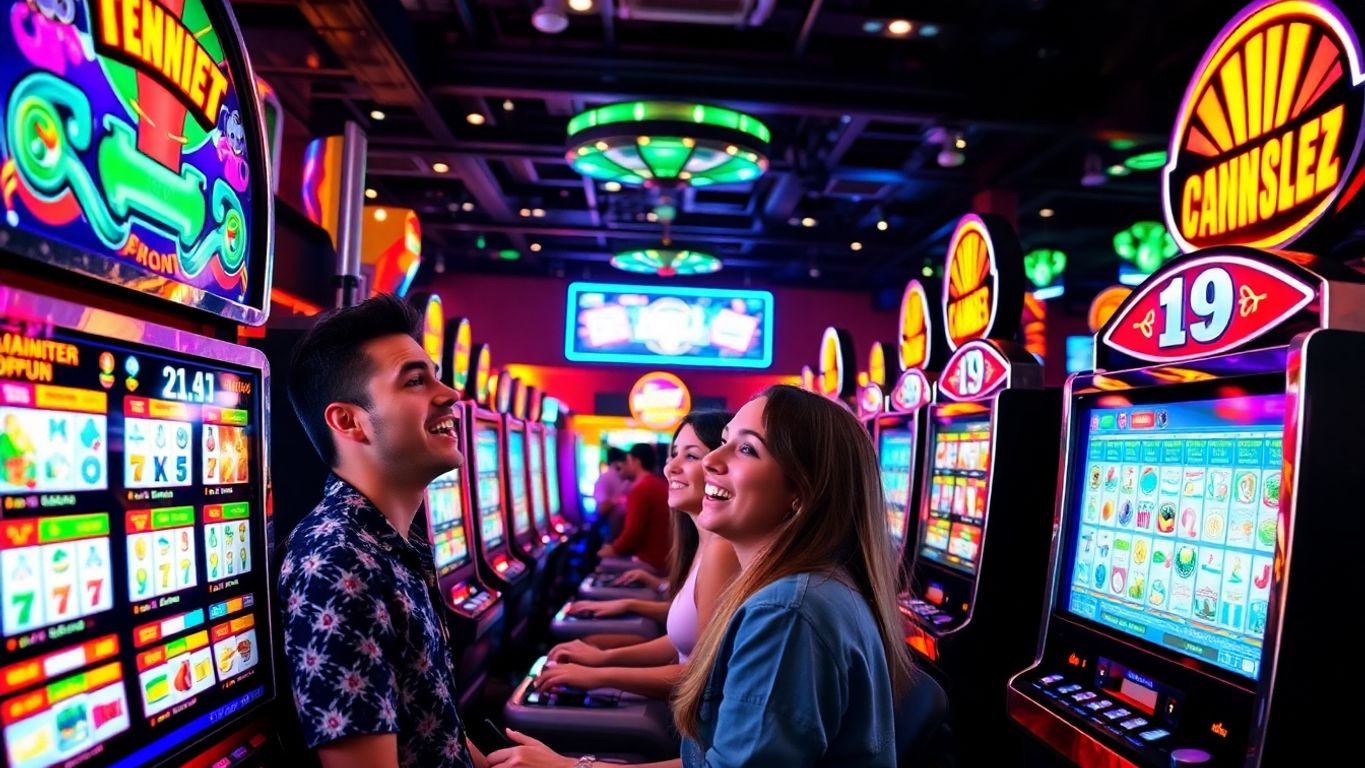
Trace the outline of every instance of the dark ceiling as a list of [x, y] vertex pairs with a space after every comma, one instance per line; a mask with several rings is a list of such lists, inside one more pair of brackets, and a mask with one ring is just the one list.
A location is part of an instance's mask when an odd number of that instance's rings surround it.
[[[941, 263], [952, 222], [977, 204], [1016, 212], [1024, 247], [1059, 247], [1070, 256], [1070, 284], [1110, 284], [1117, 268], [1112, 235], [1138, 219], [1160, 219], [1159, 170], [1112, 177], [1102, 171], [1136, 152], [1163, 148], [1187, 79], [1207, 43], [1243, 3], [1209, 0], [596, 0], [590, 13], [568, 12], [570, 26], [557, 36], [535, 30], [531, 16], [544, 0], [235, 0], [256, 70], [280, 91], [286, 108], [315, 134], [338, 133], [346, 119], [358, 121], [369, 135], [368, 180], [378, 203], [414, 208], [423, 220], [425, 270], [490, 271], [600, 279], [625, 277], [605, 263], [617, 251], [659, 245], [661, 226], [648, 220], [658, 192], [628, 187], [617, 192], [578, 175], [563, 160], [567, 120], [586, 107], [640, 97], [696, 100], [746, 110], [772, 129], [771, 168], [753, 183], [686, 191], [678, 200], [673, 243], [721, 255], [727, 268], [707, 281], [893, 291], [926, 266]], [[713, 24], [639, 20], [645, 8], [749, 9], [751, 23]], [[934, 135], [964, 138], [963, 164], [942, 168]], [[872, 27], [898, 17], [912, 22], [912, 32], [898, 37]], [[1100, 171], [1101, 184], [1082, 184], [1087, 169]], [[522, 254], [517, 262], [495, 257], [503, 248]]]

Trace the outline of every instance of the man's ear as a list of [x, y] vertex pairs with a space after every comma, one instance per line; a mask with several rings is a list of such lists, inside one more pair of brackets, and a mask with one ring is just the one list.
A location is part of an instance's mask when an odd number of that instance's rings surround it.
[[324, 412], [324, 420], [338, 442], [343, 441], [349, 441], [362, 444], [368, 444], [370, 440], [368, 435], [369, 425], [368, 415], [363, 408], [354, 404], [338, 402], [333, 402], [327, 406]]

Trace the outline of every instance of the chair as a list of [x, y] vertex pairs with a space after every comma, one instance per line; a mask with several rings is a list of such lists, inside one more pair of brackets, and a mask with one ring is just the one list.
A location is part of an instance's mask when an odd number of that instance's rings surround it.
[[911, 684], [898, 703], [895, 721], [896, 744], [898, 764], [903, 767], [925, 765], [933, 752], [947, 718], [949, 702], [947, 694], [941, 686], [929, 673], [922, 669], [916, 669], [912, 674]]

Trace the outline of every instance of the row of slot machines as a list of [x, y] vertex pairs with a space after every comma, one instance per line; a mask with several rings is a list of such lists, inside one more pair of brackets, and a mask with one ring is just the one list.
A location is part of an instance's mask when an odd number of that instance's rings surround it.
[[[1364, 488], [1358, 435], [1365, 421], [1358, 385], [1365, 370], [1365, 272], [1339, 238], [1360, 220], [1356, 196], [1365, 178], [1354, 149], [1362, 136], [1360, 49], [1347, 17], [1330, 4], [1264, 1], [1249, 6], [1221, 31], [1185, 94], [1163, 179], [1168, 227], [1184, 251], [1137, 286], [1097, 330], [1093, 370], [1072, 376], [1061, 391], [1042, 387], [1038, 360], [1014, 342], [1019, 249], [1009, 228], [987, 216], [965, 216], [952, 237], [943, 287], [942, 341], [953, 351], [936, 373], [927, 367], [934, 326], [923, 287], [912, 282], [901, 308], [901, 375], [884, 395], [872, 381], [856, 397], [882, 463], [888, 526], [908, 573], [901, 601], [907, 643], [920, 664], [940, 679], [949, 693], [957, 749], [971, 762], [998, 758], [1000, 733], [1017, 730], [1054, 759], [1085, 766], [1282, 765], [1349, 746], [1353, 707], [1315, 706], [1323, 682], [1352, 691], [1362, 680], [1353, 661], [1365, 636], [1339, 600], [1363, 584], [1348, 552], [1365, 532], [1356, 508]], [[1240, 151], [1231, 133], [1215, 146], [1205, 133], [1218, 116], [1274, 131], [1327, 120], [1342, 137], [1306, 147], [1332, 170], [1331, 184], [1302, 181], [1285, 204], [1261, 209], [1261, 219], [1220, 215], [1200, 194], [1214, 195], [1221, 161]], [[852, 395], [847, 334], [827, 332], [818, 388], [840, 399]], [[1219, 102], [1235, 87], [1273, 85], [1283, 75], [1284, 99], [1298, 98], [1299, 117], [1257, 112], [1249, 124], [1250, 102]]]

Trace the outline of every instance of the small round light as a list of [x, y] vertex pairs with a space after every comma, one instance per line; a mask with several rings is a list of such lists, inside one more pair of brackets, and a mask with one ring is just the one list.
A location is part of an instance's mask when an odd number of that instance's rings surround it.
[[856, 241], [850, 242], [850, 249], [855, 252], [863, 249], [863, 243]]
[[531, 210], [531, 215], [536, 218], [543, 218], [546, 214], [545, 210], [541, 208], [535, 208]]
[[610, 145], [603, 141], [599, 141], [594, 144], [596, 149], [600, 151], [604, 151], [608, 150]]
[[658, 214], [653, 211], [651, 211], [646, 214], [646, 220], [652, 223], [657, 222], [659, 218]]
[[932, 277], [934, 272], [933, 268], [927, 265], [922, 268], [921, 272], [922, 276], [927, 277]]
[[519, 209], [519, 215], [522, 217], [530, 217], [531, 213], [530, 209], [526, 208]]
[[923, 24], [919, 29], [919, 35], [924, 38], [931, 38], [937, 36], [940, 30], [938, 26], [934, 24]]
[[1038, 215], [1042, 218], [1052, 218], [1056, 213], [1054, 209], [1048, 208], [1043, 208], [1039, 210]]
[[805, 217], [800, 220], [800, 222], [803, 227], [810, 228], [815, 226], [819, 223], [815, 218], [811, 217]]
[[383, 207], [374, 209], [373, 216], [374, 220], [381, 222], [387, 220], [388, 216], [387, 210]]
[[515, 107], [514, 102], [510, 99], [505, 99], [502, 103], [502, 109], [509, 112], [514, 111]]
[[450, 169], [449, 165], [447, 163], [438, 161], [432, 164], [431, 168], [435, 173], [442, 174], [448, 173]]
[[605, 191], [610, 192], [619, 192], [622, 187], [620, 183], [615, 181], [607, 181], [603, 186]]
[[887, 30], [891, 35], [902, 36], [909, 34], [913, 28], [912, 22], [902, 19], [896, 19], [889, 22], [887, 26]]
[[954, 144], [957, 149], [964, 149], [967, 144], [965, 138], [959, 136], [954, 139]]
[[473, 202], [465, 201], [467, 202], [462, 203], [460, 207], [465, 212], [470, 212], [474, 210], [475, 206]]
[[883, 219], [877, 222], [876, 226], [879, 231], [887, 231], [889, 228], [889, 222]]
[[476, 112], [467, 113], [466, 119], [469, 124], [477, 126], [482, 125], [487, 121], [483, 114]]
[[369, 115], [372, 120], [378, 121], [382, 121], [386, 118], [386, 114], [381, 110], [375, 109], [370, 111]]
[[365, 197], [368, 199], [375, 199], [378, 197], [378, 193], [375, 189], [371, 188], [367, 188], [364, 192]]
[[594, 6], [593, 0], [569, 0], [569, 6], [574, 12], [585, 13], [591, 11]]
[[541, 243], [529, 243], [529, 250], [533, 252], [540, 252], [542, 248]]
[[870, 34], [880, 34], [884, 29], [884, 24], [882, 21], [873, 19], [865, 21], [862, 26], [863, 32]]

